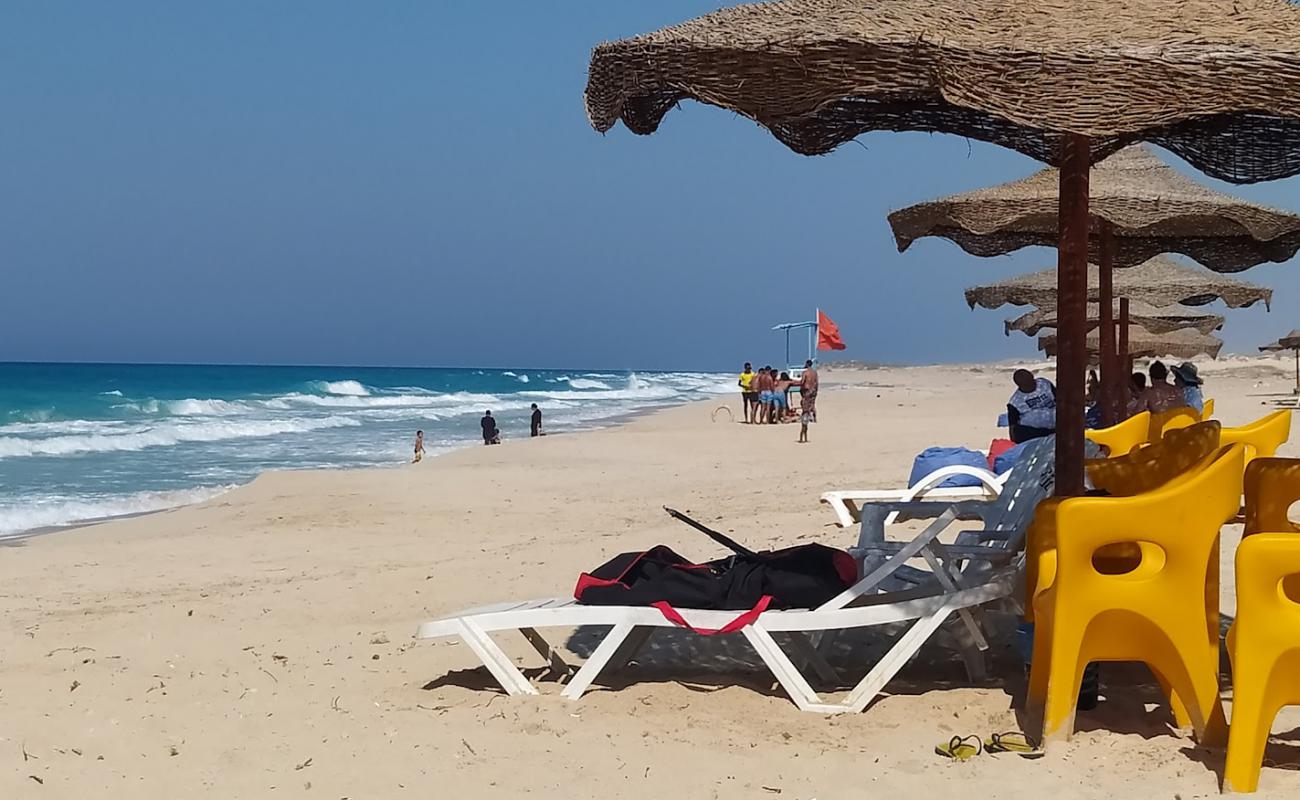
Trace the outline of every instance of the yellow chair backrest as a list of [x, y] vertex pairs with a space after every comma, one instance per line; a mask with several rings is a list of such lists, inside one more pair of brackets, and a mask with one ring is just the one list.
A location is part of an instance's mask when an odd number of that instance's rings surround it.
[[[1042, 708], [1043, 742], [1068, 734], [1072, 726], [1082, 666], [1093, 661], [1145, 661], [1167, 686], [1171, 703], [1184, 710], [1201, 741], [1213, 745], [1227, 732], [1219, 692], [1219, 637], [1218, 580], [1220, 527], [1240, 509], [1244, 446], [1233, 445], [1219, 448], [1183, 474], [1156, 489], [1129, 497], [1075, 497], [1054, 504], [1056, 547], [1041, 558], [1054, 561], [1051, 587], [1034, 596], [1035, 646], [1027, 703], [1032, 717]], [[1131, 556], [1115, 560], [1108, 555], [1115, 550], [1134, 551]]]
[[1223, 428], [1221, 438], [1223, 444], [1241, 443], [1246, 445], [1246, 463], [1250, 464], [1253, 459], [1273, 457], [1279, 447], [1289, 439], [1292, 411], [1283, 409], [1268, 415], [1256, 421], [1243, 426]]
[[1221, 446], [1220, 425], [1217, 421], [1207, 421], [1169, 431], [1159, 442], [1133, 451], [1124, 456], [1087, 462], [1087, 472], [1093, 486], [1116, 496], [1130, 496], [1149, 491], [1166, 484], [1196, 465]]
[[1201, 417], [1202, 421], [1212, 419], [1215, 407], [1215, 402], [1213, 398], [1204, 401]]
[[1256, 791], [1270, 730], [1280, 707], [1300, 704], [1300, 538], [1289, 532], [1264, 531], [1241, 541], [1236, 554], [1236, 617], [1227, 637], [1233, 676], [1233, 712], [1223, 782], [1223, 792], [1251, 792]]
[[1147, 441], [1152, 444], [1159, 442], [1164, 433], [1170, 430], [1188, 427], [1201, 421], [1201, 415], [1189, 407], [1181, 407], [1151, 415]]
[[1246, 468], [1244, 481], [1245, 505], [1245, 517], [1244, 536], [1263, 532], [1276, 533], [1300, 533], [1300, 527], [1291, 522], [1288, 512], [1291, 506], [1300, 499], [1300, 459], [1268, 458], [1256, 458]]
[[1146, 442], [1149, 430], [1151, 414], [1145, 411], [1108, 428], [1087, 430], [1084, 435], [1090, 440], [1108, 449], [1108, 457], [1113, 458], [1126, 455], [1136, 447]]

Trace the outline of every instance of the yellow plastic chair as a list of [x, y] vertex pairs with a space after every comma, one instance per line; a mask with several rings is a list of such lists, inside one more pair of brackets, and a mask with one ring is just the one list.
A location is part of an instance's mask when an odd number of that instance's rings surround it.
[[1300, 538], [1291, 533], [1261, 533], [1242, 540], [1236, 554], [1237, 616], [1227, 641], [1233, 674], [1233, 710], [1224, 777], [1224, 791], [1253, 793], [1258, 785], [1265, 748], [1274, 719], [1281, 707], [1300, 704]]
[[1215, 402], [1212, 398], [1204, 401], [1201, 416], [1201, 420], [1204, 421], [1210, 420], [1213, 416], [1215, 406]]
[[[1091, 662], [1142, 661], [1150, 667], [1170, 695], [1178, 698], [1201, 744], [1221, 745], [1228, 734], [1218, 687], [1219, 629], [1217, 600], [1208, 603], [1208, 585], [1216, 584], [1221, 524], [1236, 516], [1241, 498], [1244, 446], [1235, 444], [1210, 455], [1204, 464], [1159, 489], [1130, 497], [1083, 497], [1063, 499], [1049, 506], [1055, 517], [1055, 575], [1052, 585], [1034, 598], [1036, 628], [1028, 700], [1031, 718], [1040, 720], [1043, 743], [1070, 737], [1084, 668]], [[1095, 558], [1104, 547], [1136, 544], [1142, 556], [1132, 568], [1116, 574]]]
[[1160, 441], [1165, 432], [1172, 430], [1188, 427], [1202, 421], [1201, 415], [1189, 407], [1181, 407], [1151, 415], [1147, 439], [1148, 443], [1153, 444]]
[[1294, 536], [1300, 529], [1288, 519], [1287, 510], [1300, 496], [1300, 459], [1256, 459], [1246, 470], [1246, 532], [1236, 554], [1237, 617], [1228, 635], [1228, 649], [1233, 669], [1233, 712], [1224, 778], [1224, 791], [1253, 792], [1257, 788], [1265, 748], [1273, 720], [1283, 706], [1300, 704], [1300, 537]]
[[1094, 487], [1116, 496], [1130, 496], [1155, 489], [1182, 474], [1226, 443], [1221, 441], [1221, 424], [1216, 421], [1207, 421], [1171, 430], [1156, 443], [1133, 451], [1121, 457], [1088, 461], [1086, 467], [1088, 478]]
[[[1090, 461], [1085, 465], [1092, 485], [1114, 496], [1127, 497], [1154, 490], [1208, 463], [1206, 459], [1220, 448], [1220, 423], [1212, 421], [1172, 431], [1157, 444], [1136, 450], [1126, 456]], [[1026, 587], [1030, 596], [1024, 604], [1024, 620], [1033, 622], [1034, 599], [1052, 584], [1055, 572], [1055, 507], [1060, 498], [1050, 498], [1039, 505], [1026, 539]], [[1107, 561], [1111, 569], [1119, 570], [1140, 560], [1140, 549], [1131, 544], [1117, 544], [1098, 556]]]
[[1300, 459], [1272, 458], [1261, 457], [1252, 461], [1245, 471], [1244, 488], [1246, 498], [1243, 536], [1264, 532], [1278, 533], [1283, 532], [1300, 533], [1300, 527], [1291, 522], [1288, 512], [1290, 508], [1300, 497]]
[[1086, 430], [1085, 435], [1088, 439], [1108, 449], [1108, 457], [1113, 458], [1126, 455], [1138, 446], [1146, 442], [1150, 425], [1150, 413], [1145, 411], [1107, 428]]
[[1268, 458], [1274, 456], [1278, 448], [1288, 441], [1291, 427], [1292, 411], [1283, 409], [1270, 414], [1254, 422], [1239, 427], [1226, 427], [1222, 429], [1221, 440], [1223, 444], [1242, 443], [1246, 445], [1246, 464], [1249, 465], [1255, 458]]

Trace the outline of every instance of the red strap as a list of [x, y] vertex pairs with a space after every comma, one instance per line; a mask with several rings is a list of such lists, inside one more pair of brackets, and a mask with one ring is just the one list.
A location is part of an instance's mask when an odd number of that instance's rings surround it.
[[682, 615], [666, 601], [655, 602], [652, 606], [661, 612], [663, 616], [675, 625], [688, 629], [700, 635], [712, 635], [733, 633], [754, 623], [760, 615], [766, 611], [773, 597], [764, 595], [753, 608], [742, 613], [730, 622], [718, 629], [705, 629], [695, 627], [686, 622]]

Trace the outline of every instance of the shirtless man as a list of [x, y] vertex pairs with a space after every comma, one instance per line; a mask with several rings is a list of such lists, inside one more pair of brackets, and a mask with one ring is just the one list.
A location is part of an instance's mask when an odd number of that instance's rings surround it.
[[804, 369], [800, 380], [800, 394], [801, 402], [799, 443], [808, 443], [808, 423], [816, 421], [816, 400], [819, 384], [819, 377], [813, 366], [813, 362], [810, 358], [805, 363]]
[[759, 370], [753, 384], [757, 387], [758, 395], [758, 408], [756, 420], [758, 424], [766, 424], [769, 419], [771, 407], [771, 392], [774, 386], [769, 367], [765, 366]]
[[819, 380], [813, 365], [813, 358], [803, 362], [803, 375], [800, 379], [800, 407], [813, 415], [813, 421], [816, 421], [816, 390]]
[[1155, 361], [1149, 368], [1150, 385], [1144, 390], [1142, 397], [1142, 408], [1155, 414], [1181, 407], [1186, 404], [1182, 390], [1167, 382], [1168, 369], [1161, 361]]
[[421, 461], [424, 455], [424, 438], [422, 430], [418, 429], [414, 447], [414, 457], [413, 461], [417, 463]]

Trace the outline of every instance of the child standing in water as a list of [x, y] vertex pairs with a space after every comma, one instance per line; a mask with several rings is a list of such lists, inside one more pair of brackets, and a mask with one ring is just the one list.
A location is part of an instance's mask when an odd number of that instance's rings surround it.
[[413, 463], [417, 463], [422, 460], [424, 453], [423, 431], [418, 429], [414, 447], [414, 456]]

